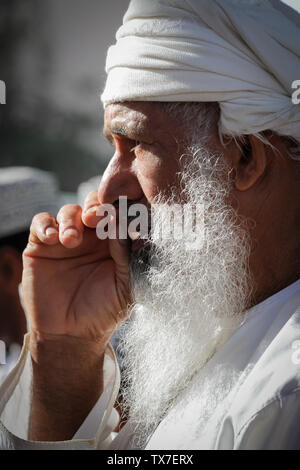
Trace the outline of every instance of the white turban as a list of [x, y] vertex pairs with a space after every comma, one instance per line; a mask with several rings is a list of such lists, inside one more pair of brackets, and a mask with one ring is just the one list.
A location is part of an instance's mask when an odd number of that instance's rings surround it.
[[231, 135], [254, 134], [269, 128], [283, 135], [289, 135], [300, 141], [300, 105], [293, 104], [291, 97], [293, 91], [292, 82], [300, 79], [300, 14], [277, 0], [132, 0], [124, 17], [123, 24], [117, 32], [117, 43], [109, 48], [106, 66], [108, 77], [102, 97], [104, 104], [121, 101], [198, 101], [219, 101], [221, 113], [219, 126], [221, 133]]

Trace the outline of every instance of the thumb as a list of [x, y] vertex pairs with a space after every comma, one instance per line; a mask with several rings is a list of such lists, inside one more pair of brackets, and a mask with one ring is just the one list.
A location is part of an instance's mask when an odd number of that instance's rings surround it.
[[[115, 230], [116, 237], [112, 238], [109, 238], [109, 248], [110, 254], [116, 265], [116, 274], [122, 276], [122, 277], [127, 276], [129, 277], [130, 252], [131, 242], [130, 238], [124, 239], [118, 239], [118, 233], [119, 231], [117, 226], [116, 232]], [[110, 222], [111, 224], [116, 223], [116, 218], [112, 217]]]
[[109, 246], [110, 254], [115, 263], [115, 277], [116, 287], [118, 292], [119, 300], [122, 307], [126, 310], [127, 306], [131, 304], [133, 300], [132, 295], [130, 283], [130, 251], [131, 241], [127, 239], [123, 239], [113, 238], [109, 240]]

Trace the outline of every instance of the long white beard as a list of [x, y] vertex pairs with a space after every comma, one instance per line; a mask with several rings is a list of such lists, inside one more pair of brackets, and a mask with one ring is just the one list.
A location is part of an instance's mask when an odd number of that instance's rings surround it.
[[[250, 293], [250, 281], [248, 270], [249, 245], [247, 231], [233, 209], [226, 201], [230, 191], [228, 171], [221, 162], [222, 158], [214, 155], [203, 149], [191, 152], [190, 159], [182, 174], [182, 199], [192, 205], [205, 204], [205, 241], [200, 250], [186, 250], [185, 240], [149, 240], [149, 252], [141, 250], [133, 255], [131, 264], [133, 290], [136, 302], [132, 309], [130, 318], [126, 326], [122, 346], [124, 355], [123, 399], [132, 421], [137, 425], [138, 445], [142, 445], [202, 367], [229, 338], [242, 321], [241, 313], [246, 308]], [[166, 205], [174, 203], [174, 199], [158, 196], [158, 206], [153, 221], [154, 226], [163, 222]]]

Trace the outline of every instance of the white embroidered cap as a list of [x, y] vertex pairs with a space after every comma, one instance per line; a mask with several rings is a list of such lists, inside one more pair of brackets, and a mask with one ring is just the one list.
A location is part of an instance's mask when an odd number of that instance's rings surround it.
[[98, 175], [93, 177], [88, 180], [83, 182], [78, 186], [77, 193], [77, 200], [79, 205], [83, 206], [84, 202], [85, 199], [88, 194], [94, 190], [98, 190], [99, 185], [102, 177], [102, 175]]
[[0, 168], [0, 238], [6, 237], [29, 229], [33, 216], [40, 212], [49, 212], [56, 217], [59, 206], [59, 201], [58, 184], [55, 176], [51, 173], [33, 168], [27, 167], [7, 167], [5, 168]]

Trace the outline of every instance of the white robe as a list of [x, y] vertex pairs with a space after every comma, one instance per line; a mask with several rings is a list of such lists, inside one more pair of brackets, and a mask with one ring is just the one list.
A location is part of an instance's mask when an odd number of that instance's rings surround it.
[[[149, 439], [145, 449], [300, 449], [300, 280], [294, 283], [251, 309], [246, 314], [244, 323], [206, 365]], [[134, 434], [130, 420], [118, 435], [112, 432], [119, 418], [113, 407], [119, 388], [119, 369], [111, 347], [107, 348], [104, 367], [105, 391], [72, 440], [61, 442], [31, 442], [27, 440], [27, 432], [30, 407], [31, 361], [28, 351], [28, 335], [21, 356], [17, 365], [0, 388], [0, 448], [19, 449], [134, 449]], [[212, 378], [209, 389], [203, 386], [206, 378]], [[214, 393], [214, 384], [220, 384], [215, 387], [219, 394]]]
[[9, 349], [8, 353], [5, 358], [6, 359], [5, 364], [0, 363], [0, 384], [3, 382], [6, 377], [14, 367], [18, 361], [21, 352], [21, 348], [19, 344], [13, 342], [9, 348]]

